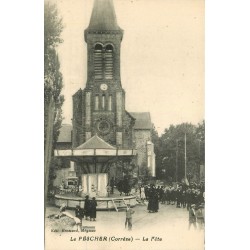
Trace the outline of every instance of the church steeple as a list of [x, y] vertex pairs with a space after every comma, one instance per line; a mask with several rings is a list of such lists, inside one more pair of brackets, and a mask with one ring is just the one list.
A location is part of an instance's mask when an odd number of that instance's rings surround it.
[[95, 0], [93, 9], [88, 29], [86, 30], [105, 31], [120, 30], [122, 29], [118, 26], [115, 12], [113, 2], [113, 0]]
[[88, 66], [87, 83], [87, 87], [91, 88], [101, 83], [110, 84], [115, 86], [121, 89], [120, 70], [120, 47], [123, 36], [123, 30], [118, 26], [114, 7], [113, 0], [95, 0], [89, 25], [85, 32], [85, 40], [88, 46]]
[[[98, 134], [103, 139], [107, 142], [118, 147], [127, 146], [131, 143], [132, 132], [131, 131], [132, 127], [130, 118], [124, 120], [126, 116], [125, 107], [125, 92], [122, 87], [121, 83], [120, 68], [120, 55], [121, 43], [123, 35], [123, 30], [118, 26], [114, 7], [113, 0], [95, 0], [89, 25], [85, 32], [85, 40], [87, 44], [87, 79], [86, 86], [82, 92], [82, 99], [75, 97], [74, 104], [75, 110], [78, 107], [82, 108], [81, 112], [76, 110], [74, 114], [81, 113], [82, 117], [74, 116], [75, 120], [75, 135], [80, 133], [76, 133], [76, 128], [83, 134], [79, 138], [79, 144], [91, 138], [94, 134]], [[130, 140], [124, 141], [125, 128]], [[76, 136], [74, 141], [77, 141]], [[77, 124], [77, 118], [79, 121]]]

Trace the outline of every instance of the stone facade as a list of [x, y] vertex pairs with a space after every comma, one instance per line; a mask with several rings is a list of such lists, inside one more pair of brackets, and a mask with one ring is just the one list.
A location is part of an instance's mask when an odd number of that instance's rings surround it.
[[106, 14], [114, 19], [108, 21], [106, 26], [97, 19], [101, 18], [97, 12], [103, 5], [97, 1], [93, 11], [89, 27], [85, 31], [85, 40], [87, 44], [87, 68], [87, 81], [84, 90], [79, 89], [73, 97], [73, 146], [76, 147], [83, 143], [96, 134], [112, 145], [121, 148], [128, 148], [133, 147], [133, 126], [136, 120], [125, 111], [125, 92], [122, 88], [120, 74], [120, 48], [123, 35], [123, 31], [117, 26], [114, 13], [111, 4]]
[[138, 166], [148, 165], [147, 142], [151, 141], [151, 131], [152, 125], [149, 113], [130, 113], [126, 111], [126, 103], [125, 92], [121, 85], [120, 66], [120, 52], [123, 35], [123, 31], [117, 24], [113, 3], [109, 0], [104, 0], [100, 1], [96, 0], [94, 6], [89, 26], [84, 33], [85, 41], [87, 44], [87, 76], [86, 87], [77, 91], [73, 96], [73, 116], [72, 123], [73, 127], [72, 138], [72, 145], [74, 149], [85, 142], [96, 134], [110, 144], [117, 148], [128, 149], [137, 149], [138, 153], [137, 162]]

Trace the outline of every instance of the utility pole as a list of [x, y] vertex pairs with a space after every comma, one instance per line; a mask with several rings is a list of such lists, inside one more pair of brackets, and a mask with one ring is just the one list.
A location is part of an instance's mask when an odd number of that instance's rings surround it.
[[176, 183], [178, 180], [178, 139], [176, 139], [176, 175], [175, 173], [176, 177]]
[[198, 140], [199, 146], [198, 150], [199, 156], [199, 162], [198, 165], [199, 163], [198, 169], [198, 173], [199, 181], [200, 183], [200, 168], [201, 162], [200, 149], [200, 144], [201, 140], [199, 138]]
[[187, 178], [186, 177], [186, 132], [185, 135], [185, 182]]

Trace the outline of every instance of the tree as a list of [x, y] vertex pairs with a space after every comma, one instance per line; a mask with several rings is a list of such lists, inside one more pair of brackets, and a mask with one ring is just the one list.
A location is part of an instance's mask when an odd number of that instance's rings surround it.
[[185, 175], [185, 133], [186, 135], [186, 154], [187, 158], [186, 163], [186, 174], [190, 179], [199, 180], [199, 167], [202, 162], [204, 165], [205, 135], [205, 124], [204, 120], [201, 124], [195, 125], [188, 123], [184, 123], [176, 125], [171, 125], [164, 131], [163, 135], [159, 138], [160, 142], [159, 141], [158, 163], [157, 167], [158, 169], [157, 173], [158, 173], [157, 177], [160, 179], [168, 179], [170, 178], [174, 180], [180, 181]]
[[198, 148], [200, 160], [200, 165], [205, 165], [205, 122], [203, 119], [202, 123], [199, 123], [196, 129], [196, 137], [199, 143], [198, 146], [200, 148]]
[[50, 172], [51, 163], [51, 159], [54, 147], [59, 135], [59, 129], [60, 129], [63, 117], [62, 116], [62, 105], [64, 101], [64, 96], [60, 94], [63, 86], [63, 80], [62, 75], [60, 71], [60, 65], [58, 55], [56, 51], [56, 47], [64, 41], [60, 37], [63, 27], [62, 22], [62, 18], [59, 17], [57, 7], [55, 4], [45, 3], [44, 16], [44, 134], [45, 156], [45, 200], [47, 197], [49, 181], [49, 176], [55, 176]]

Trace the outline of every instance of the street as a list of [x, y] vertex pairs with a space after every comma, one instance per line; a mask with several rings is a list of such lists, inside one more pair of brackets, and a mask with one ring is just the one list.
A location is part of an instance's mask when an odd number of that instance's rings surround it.
[[[186, 208], [177, 208], [173, 205], [160, 204], [160, 210], [156, 213], [148, 213], [147, 209], [147, 205], [137, 205], [134, 209], [135, 213], [133, 215], [133, 227], [132, 231], [125, 230], [125, 210], [117, 212], [115, 211], [101, 211], [97, 212], [97, 221], [91, 221], [83, 220], [83, 232], [68, 232], [76, 230], [76, 226], [68, 227], [69, 231], [65, 232], [62, 227], [56, 232], [50, 232], [55, 229], [55, 224], [51, 224], [46, 229], [46, 233], [50, 238], [52, 234], [55, 242], [59, 242], [58, 249], [64, 250], [77, 249], [89, 249], [93, 250], [114, 249], [137, 249], [140, 247], [146, 247], [146, 249], [158, 250], [162, 249], [167, 250], [199, 250], [204, 249], [204, 230], [201, 231], [192, 229], [188, 230], [188, 212]], [[49, 214], [58, 212], [58, 208], [50, 207], [45, 214]], [[108, 241], [92, 237], [90, 236], [107, 237]], [[48, 249], [55, 250], [57, 249], [55, 244], [52, 244], [52, 248], [48, 246]], [[74, 210], [69, 210], [70, 213], [74, 214]], [[50, 244], [54, 241], [51, 239]]]

